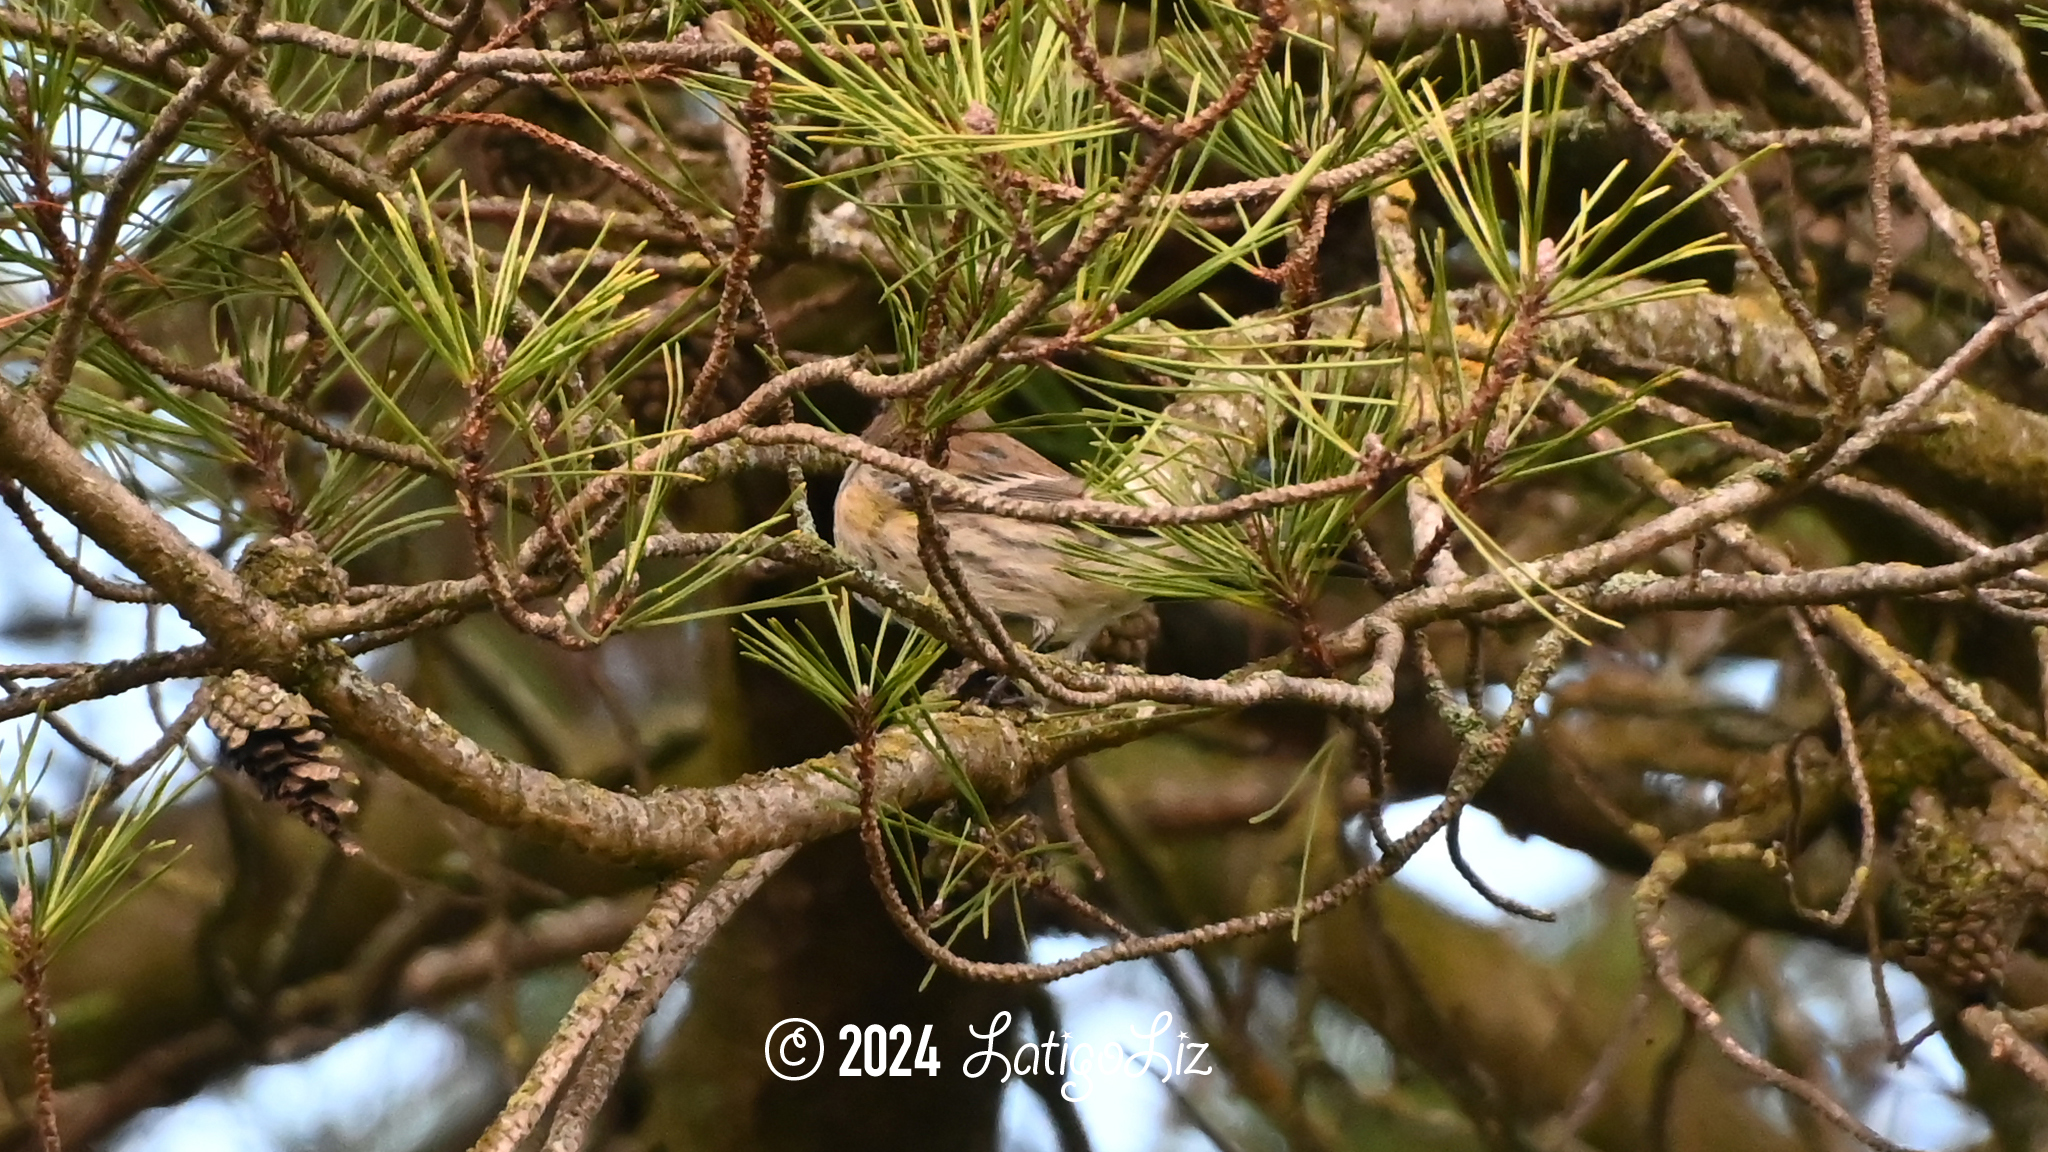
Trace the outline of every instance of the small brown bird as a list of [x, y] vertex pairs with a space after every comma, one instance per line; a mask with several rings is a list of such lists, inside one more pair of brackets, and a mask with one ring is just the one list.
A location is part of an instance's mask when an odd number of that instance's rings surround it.
[[[1093, 579], [1076, 571], [1072, 543], [1101, 539], [1067, 525], [1020, 521], [936, 503], [954, 560], [969, 590], [980, 603], [999, 616], [1013, 637], [1039, 651], [1057, 645], [1068, 659], [1077, 658], [1104, 626], [1141, 606], [1145, 595]], [[910, 482], [892, 472], [856, 462], [843, 479], [835, 505], [834, 532], [839, 547], [866, 568], [882, 573], [920, 596], [930, 588], [918, 548], [918, 525]], [[992, 430], [992, 420], [977, 412], [953, 424], [939, 467], [999, 497], [1054, 502], [1087, 497], [1083, 482], [1013, 436]], [[868, 441], [899, 451], [912, 449], [904, 424], [891, 405], [862, 432]]]

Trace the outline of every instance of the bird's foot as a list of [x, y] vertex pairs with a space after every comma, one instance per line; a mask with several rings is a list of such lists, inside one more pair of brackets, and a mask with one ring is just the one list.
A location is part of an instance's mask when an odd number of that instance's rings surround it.
[[961, 686], [960, 693], [970, 694], [973, 701], [991, 709], [1029, 708], [1037, 706], [1036, 695], [1025, 686], [1007, 675], [977, 666]]

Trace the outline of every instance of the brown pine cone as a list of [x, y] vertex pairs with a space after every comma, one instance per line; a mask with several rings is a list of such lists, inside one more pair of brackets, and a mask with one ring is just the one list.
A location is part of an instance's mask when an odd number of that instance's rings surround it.
[[1988, 999], [2002, 982], [2007, 963], [2036, 906], [2025, 879], [1997, 866], [2000, 851], [1984, 841], [1985, 834], [2001, 840], [2000, 822], [1972, 809], [1951, 811], [1935, 792], [1920, 788], [1901, 817], [1893, 849], [1900, 871], [1899, 892], [1906, 932], [1898, 948], [1899, 964], [1920, 977], [1975, 1000]]
[[[278, 803], [352, 855], [360, 849], [342, 827], [344, 821], [358, 806], [336, 789], [356, 784], [358, 779], [339, 764], [339, 752], [331, 745], [329, 719], [303, 698], [263, 676], [240, 670], [208, 682], [207, 724], [221, 740], [221, 763], [253, 780], [264, 798]], [[310, 534], [301, 533], [260, 541], [250, 546], [236, 567], [237, 574], [257, 593], [289, 606], [341, 601], [348, 580]]]
[[343, 820], [356, 811], [357, 803], [336, 791], [337, 785], [353, 786], [358, 779], [340, 765], [337, 751], [329, 742], [328, 718], [299, 696], [264, 677], [238, 670], [209, 684], [207, 723], [221, 741], [221, 763], [251, 778], [265, 799], [277, 802], [351, 855], [360, 849], [344, 829]]

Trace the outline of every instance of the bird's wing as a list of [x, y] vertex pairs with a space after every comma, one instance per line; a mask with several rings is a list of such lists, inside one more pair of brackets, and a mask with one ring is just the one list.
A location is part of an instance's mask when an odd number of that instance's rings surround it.
[[988, 473], [967, 477], [977, 486], [992, 496], [1046, 502], [1056, 502], [1086, 498], [1086, 489], [1080, 478], [1067, 473], [1013, 472], [1009, 473]]
[[945, 464], [948, 471], [996, 496], [1050, 502], [1083, 498], [1087, 494], [1083, 482], [1025, 444], [1007, 435], [983, 432], [970, 432], [956, 435], [949, 444]]
[[[960, 477], [988, 496], [1044, 502], [1058, 502], [1084, 498], [1087, 494], [1080, 478], [1065, 474], [1017, 473], [984, 473]], [[907, 478], [879, 469], [871, 469], [873, 482], [890, 500], [909, 506], [915, 499], [913, 486]], [[936, 506], [941, 510], [962, 508], [961, 502], [935, 495]]]

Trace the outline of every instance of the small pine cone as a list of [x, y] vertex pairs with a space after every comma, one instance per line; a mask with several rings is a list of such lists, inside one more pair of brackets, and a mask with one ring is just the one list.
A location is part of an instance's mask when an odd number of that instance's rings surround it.
[[1139, 666], [1144, 665], [1152, 645], [1160, 635], [1161, 625], [1156, 609], [1151, 604], [1146, 604], [1106, 626], [1091, 643], [1088, 652], [1090, 657], [1109, 663]]
[[2002, 875], [2027, 893], [2028, 898], [2037, 902], [2048, 893], [2048, 811], [2027, 796], [2017, 784], [2002, 779], [1994, 784], [1982, 819], [1978, 822], [1973, 839], [1988, 853], [1992, 863]]
[[302, 532], [284, 536], [270, 537], [251, 544], [236, 565], [235, 573], [257, 593], [284, 604], [303, 605], [341, 602], [348, 586], [347, 574], [333, 563], [312, 534]]
[[2001, 928], [1994, 931], [1955, 930], [1953, 925], [1955, 918], [1968, 915], [1968, 911], [1938, 903], [1924, 907], [1916, 925], [1898, 950], [1898, 963], [1911, 973], [1970, 998], [1980, 1000], [1988, 997], [2002, 982], [2018, 933]]
[[1935, 793], [1923, 788], [1915, 792], [1901, 820], [1893, 849], [1900, 869], [1900, 892], [1905, 931], [1897, 956], [1902, 966], [1927, 980], [1974, 999], [1988, 998], [2002, 981], [2009, 958], [2034, 910], [2021, 878], [2004, 873], [1977, 834], [1992, 822], [1974, 810], [1951, 811]]
[[337, 844], [346, 853], [353, 854], [360, 849], [344, 830], [343, 820], [357, 810], [355, 802], [336, 791], [337, 785], [353, 786], [358, 780], [338, 763], [338, 753], [328, 742], [327, 718], [304, 699], [264, 677], [239, 670], [210, 683], [207, 724], [221, 740], [221, 762], [252, 779], [265, 799], [276, 802]]

